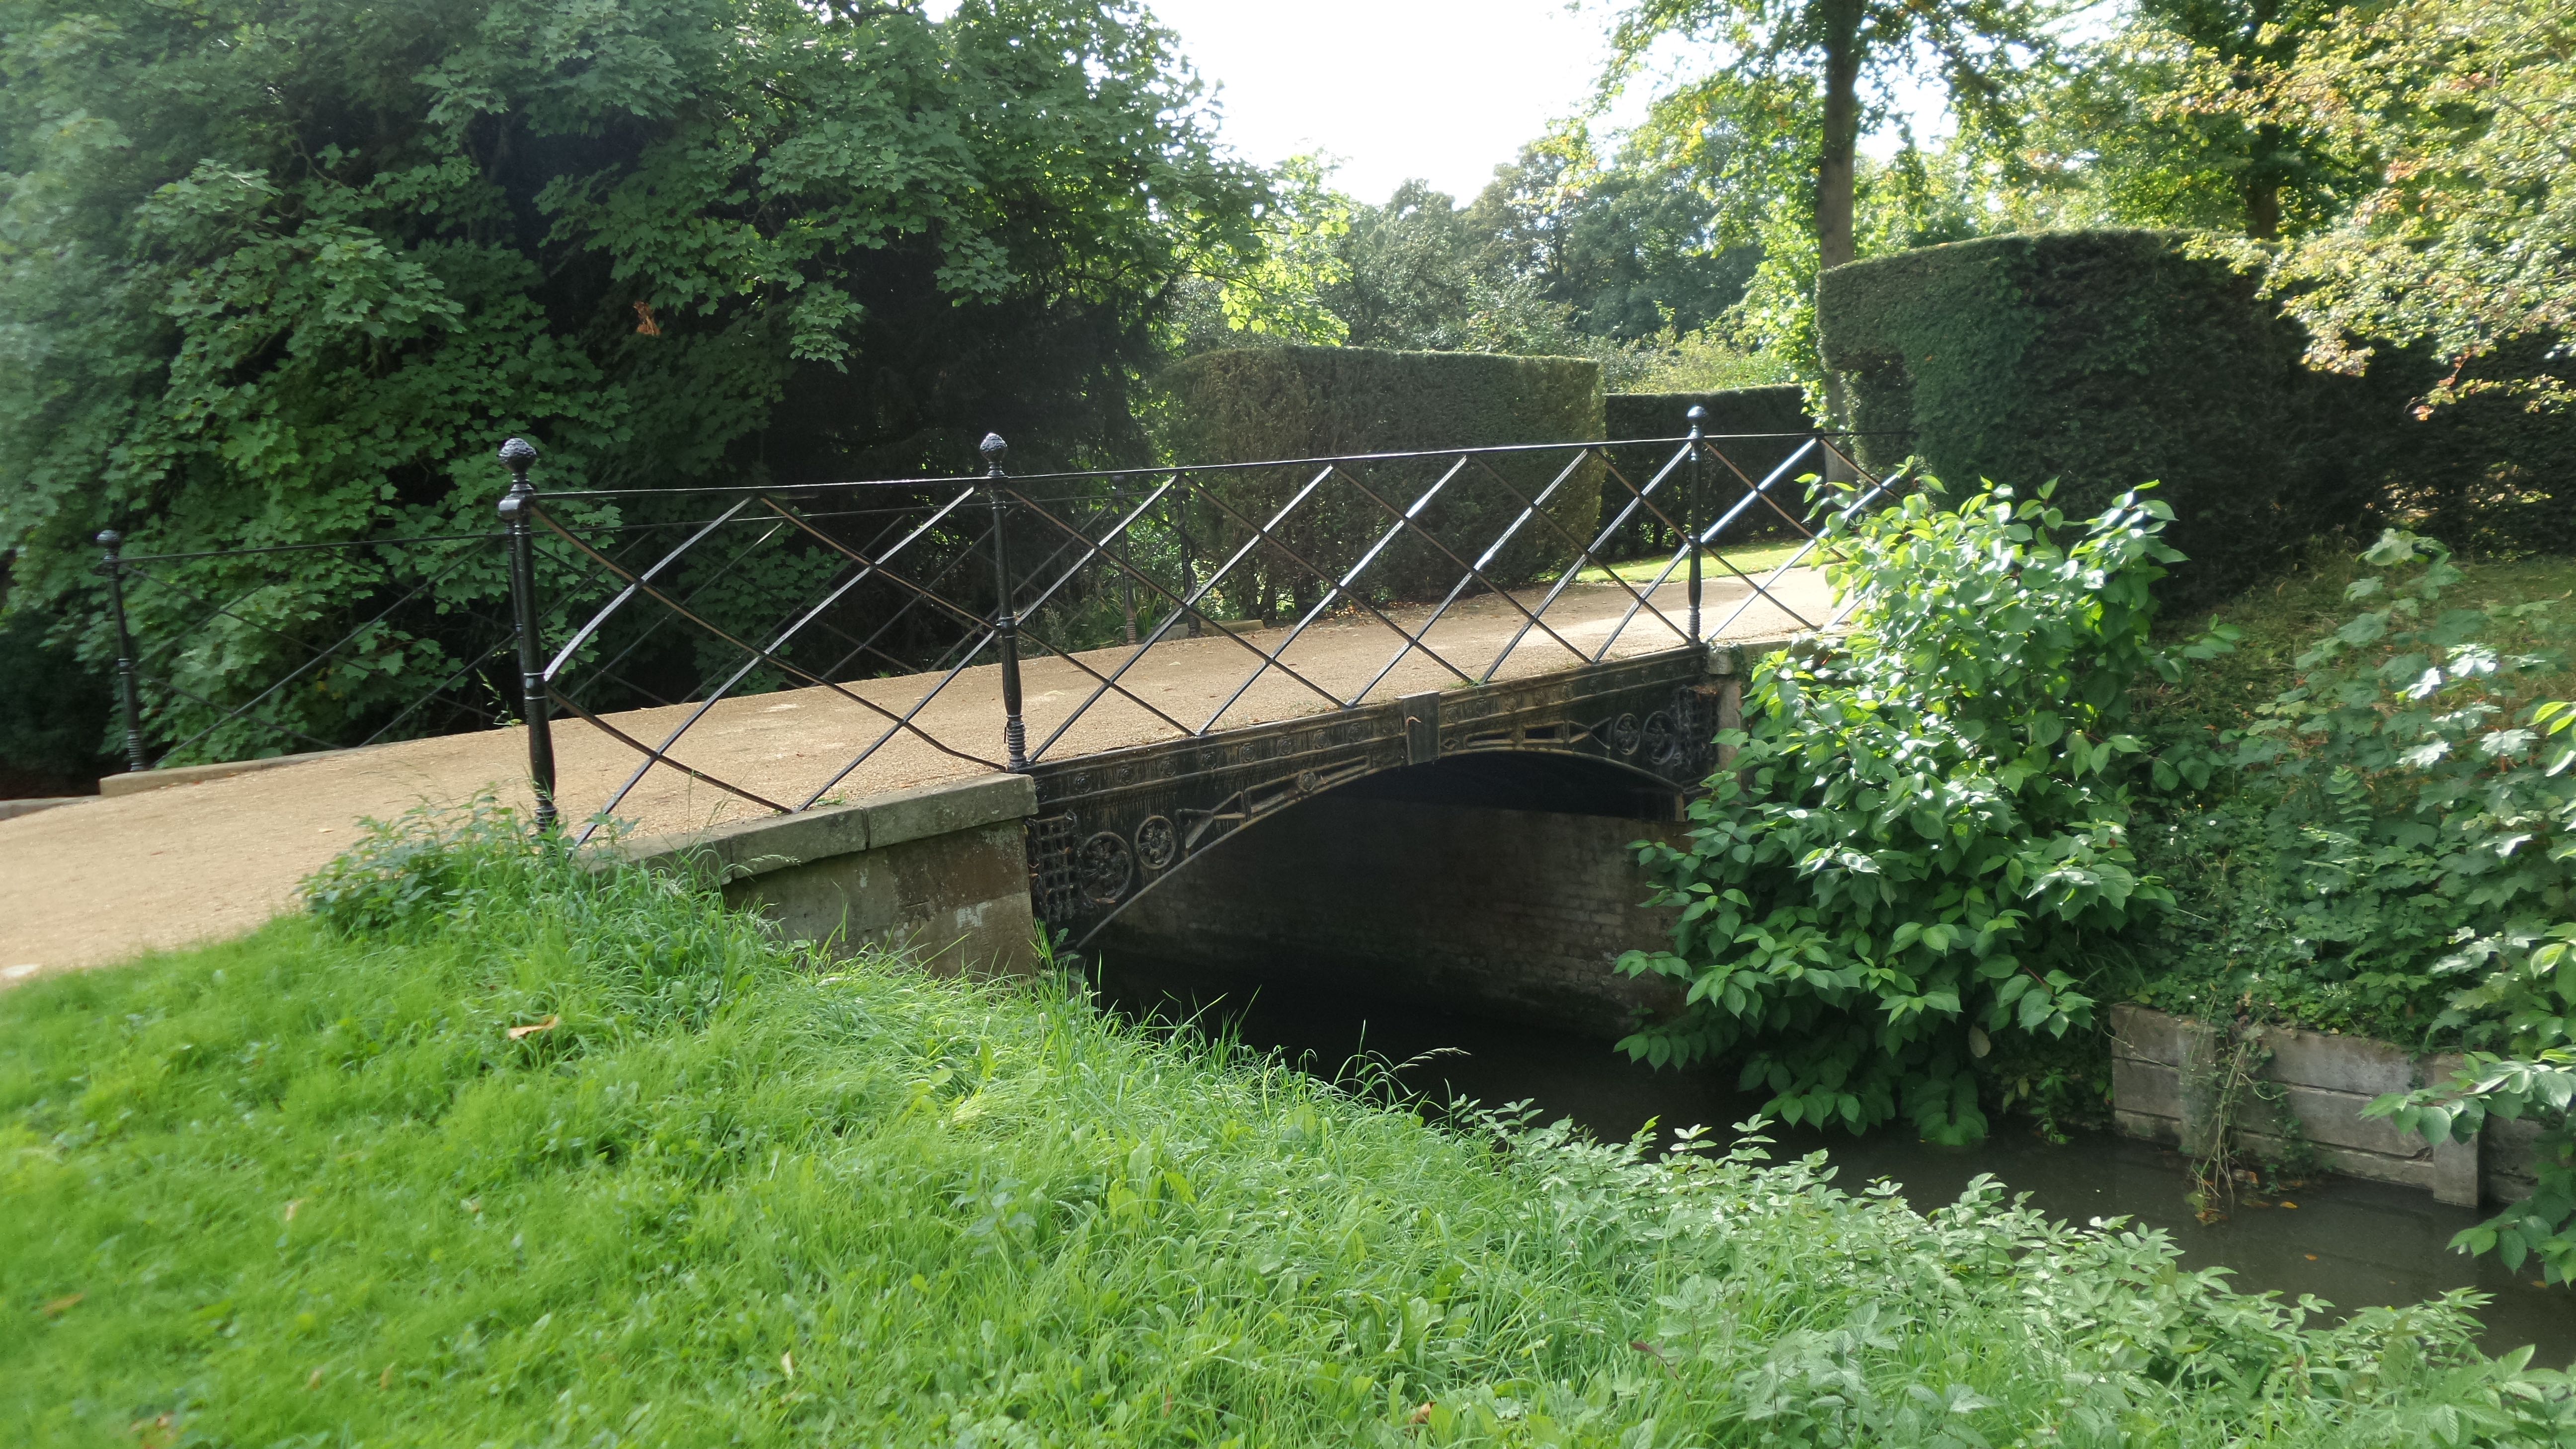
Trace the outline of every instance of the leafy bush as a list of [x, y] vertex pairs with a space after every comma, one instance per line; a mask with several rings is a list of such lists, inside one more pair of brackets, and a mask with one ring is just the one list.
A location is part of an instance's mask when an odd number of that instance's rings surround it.
[[2536, 1195], [2455, 1240], [2464, 1249], [2499, 1252], [2513, 1268], [2536, 1255], [2552, 1280], [2576, 1280], [2576, 1134], [2567, 1121], [2576, 1068], [2576, 746], [2562, 738], [2576, 720], [2576, 705], [2546, 697], [2565, 684], [2567, 620], [2554, 599], [2468, 605], [2451, 596], [2464, 581], [2443, 545], [2393, 529], [2368, 551], [2345, 597], [2366, 605], [2295, 658], [2296, 682], [2216, 742], [2233, 755], [2208, 808], [2174, 821], [2145, 854], [2169, 868], [2186, 907], [2166, 920], [2156, 952], [2176, 964], [2141, 993], [2147, 1001], [2203, 1016], [2246, 1014], [2364, 1032], [2423, 1050], [2469, 1048], [2454, 1080], [2372, 1104], [2404, 1130], [2473, 1139], [2488, 1117], [2544, 1116]]
[[2137, 870], [2126, 841], [2132, 779], [2146, 759], [2141, 741], [2123, 730], [2135, 681], [2178, 671], [2178, 659], [2150, 641], [2153, 584], [2177, 555], [2160, 537], [2170, 516], [2161, 503], [2126, 494], [2092, 520], [2071, 524], [2044, 488], [2029, 500], [1996, 488], [1946, 508], [1932, 485], [1903, 503], [1836, 526], [1831, 577], [1856, 604], [1849, 634], [1829, 653], [1780, 652], [1758, 665], [1745, 695], [1746, 728], [1719, 737], [1735, 753], [1692, 809], [1688, 845], [1641, 845], [1660, 903], [1682, 908], [1671, 950], [1628, 952], [1619, 969], [1687, 984], [1687, 1009], [1622, 1043], [1632, 1055], [1659, 1064], [1741, 1053], [1745, 1085], [1765, 1085], [1781, 1118], [1869, 1128], [1901, 1112], [1935, 1140], [1973, 1140], [1986, 1130], [1973, 1065], [1999, 1032], [2058, 1037], [2091, 1021], [2093, 951], [2172, 897]]
[[[1598, 440], [1604, 437], [1600, 366], [1590, 360], [1299, 346], [1228, 350], [1188, 359], [1165, 371], [1165, 452], [1179, 463], [1226, 463], [1510, 444]], [[1570, 460], [1559, 453], [1497, 458], [1454, 479], [1420, 515], [1421, 525], [1464, 559], [1474, 560]], [[1519, 583], [1566, 566], [1597, 529], [1602, 478], [1595, 462], [1579, 469], [1551, 494], [1546, 510], [1555, 527], [1533, 520], [1484, 571], [1499, 583]], [[1396, 519], [1344, 479], [1321, 488], [1291, 519], [1283, 540], [1294, 552], [1335, 575], [1347, 570]], [[1401, 598], [1439, 597], [1464, 573], [1448, 553], [1407, 529], [1362, 580]], [[1312, 478], [1312, 470], [1263, 468], [1208, 476], [1230, 507], [1262, 523]], [[1409, 506], [1448, 469], [1426, 463], [1381, 463], [1354, 469], [1362, 483], [1398, 510]], [[1266, 549], [1253, 561], [1261, 600], [1320, 598], [1315, 574]], [[1230, 550], [1247, 535], [1241, 527], [1203, 508], [1192, 526]]]
[[2219, 1274], [2183, 1272], [2161, 1234], [2053, 1226], [1983, 1182], [1937, 1215], [1828, 1187], [1816, 1162], [1766, 1167], [1752, 1150], [1659, 1157], [1494, 1115], [1463, 1136], [1364, 1103], [1269, 1059], [1138, 1031], [1050, 988], [932, 980], [891, 960], [816, 962], [685, 883], [631, 871], [591, 874], [490, 819], [384, 829], [339, 878], [422, 877], [407, 915], [282, 920], [248, 941], [0, 992], [0, 1291], [18, 1320], [0, 1363], [0, 1417], [32, 1444], [617, 1443], [1612, 1445], [1715, 1443], [2275, 1446], [2576, 1443], [2576, 1400], [2564, 1375], [2478, 1356], [2465, 1297], [2315, 1326], [2313, 1306], [2228, 1293]]
[[2440, 544], [2393, 530], [2370, 549], [2346, 596], [2365, 605], [2295, 657], [2293, 685], [2254, 709], [2244, 727], [2220, 729], [2211, 744], [2231, 762], [2213, 798], [2142, 837], [2142, 849], [2191, 901], [2191, 911], [2167, 919], [2155, 953], [2173, 965], [2143, 992], [2148, 1001], [2188, 1013], [2229, 1016], [2245, 1006], [2321, 1028], [2356, 1031], [2425, 1049], [2498, 1045], [2509, 1028], [2475, 988], [2491, 968], [2570, 915], [2576, 875], [2562, 846], [2576, 811], [2576, 780], [2543, 756], [2533, 709], [2567, 663], [2557, 647], [2570, 625], [2551, 601], [2470, 604], [2447, 598], [2463, 577]]

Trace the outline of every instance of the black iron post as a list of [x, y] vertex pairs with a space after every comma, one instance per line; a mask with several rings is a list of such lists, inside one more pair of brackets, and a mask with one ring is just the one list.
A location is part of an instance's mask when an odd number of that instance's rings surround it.
[[[1190, 495], [1190, 483], [1185, 474], [1174, 491], [1175, 528], [1180, 560], [1180, 594], [1185, 599], [1191, 596], [1194, 585], [1195, 562], [1188, 522]], [[1192, 609], [1186, 625], [1189, 637], [1200, 637], [1202, 630], [1200, 615]]]
[[1683, 501], [1683, 527], [1690, 552], [1687, 589], [1688, 607], [1688, 637], [1694, 643], [1699, 642], [1702, 625], [1702, 575], [1701, 544], [1696, 525], [1697, 511], [1703, 482], [1703, 427], [1708, 414], [1703, 406], [1693, 405], [1686, 414], [1689, 424], [1690, 471]]
[[[1120, 573], [1125, 642], [1131, 647], [1137, 643], [1135, 595], [1132, 570], [1131, 528], [1121, 527], [1118, 539], [1118, 557], [1122, 566]], [[1114, 517], [1123, 523], [1126, 518], [1125, 501], [1128, 494], [1123, 483], [1113, 484]]]
[[993, 554], [996, 594], [994, 628], [1000, 654], [1006, 754], [1009, 770], [1024, 773], [1028, 765], [1019, 654], [1018, 621], [1014, 606], [1014, 582], [1010, 567], [1007, 543], [1008, 512], [1002, 484], [1006, 476], [1002, 464], [1008, 445], [998, 434], [988, 433], [980, 447], [988, 465], [985, 490], [993, 521]]
[[551, 705], [546, 681], [534, 560], [533, 533], [536, 493], [527, 476], [538, 455], [535, 447], [514, 436], [499, 450], [499, 458], [513, 473], [512, 485], [497, 507], [509, 535], [510, 576], [517, 650], [521, 675], [531, 784], [537, 799], [537, 828], [543, 834], [557, 828], [556, 769], [550, 729]]
[[120, 706], [129, 769], [137, 773], [150, 768], [140, 727], [136, 664], [122, 588], [121, 534], [112, 529], [98, 533], [95, 540], [105, 551], [100, 567], [108, 582], [109, 600], [116, 633], [117, 653], [116, 666]]

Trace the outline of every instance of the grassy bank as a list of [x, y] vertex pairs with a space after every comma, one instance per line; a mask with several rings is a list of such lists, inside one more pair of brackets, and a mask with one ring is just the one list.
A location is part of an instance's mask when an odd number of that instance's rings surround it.
[[[2178, 905], [2136, 944], [2136, 971], [2124, 994], [2191, 1015], [2287, 1023], [2372, 1036], [2424, 1052], [2497, 1044], [2477, 1023], [2503, 1014], [2448, 1009], [2482, 971], [2444, 962], [2457, 928], [2491, 931], [2514, 860], [2473, 871], [2460, 865], [2456, 841], [2430, 847], [2416, 808], [2421, 771], [2389, 744], [2326, 758], [2343, 768], [2308, 798], [2283, 799], [2278, 772], [2217, 771], [2208, 788], [2152, 798], [2134, 833], [2142, 864], [2174, 887]], [[2304, 672], [2297, 661], [2387, 598], [2390, 578], [2344, 549], [2324, 552], [2182, 630], [2225, 623], [2241, 634], [2232, 651], [2192, 664], [2180, 681], [2144, 690], [2140, 721], [2155, 744], [2243, 738], [2278, 708], [2274, 701], [2333, 677]], [[2497, 675], [2491, 688], [2446, 693], [2441, 709], [2487, 711], [2497, 728], [2524, 721], [2534, 701], [2576, 697], [2565, 601], [2576, 588], [2576, 559], [2469, 562], [2418, 618], [2435, 649], [2485, 648], [2493, 659], [2527, 655], [2555, 663]], [[2458, 781], [2436, 815], [2528, 815], [2533, 857], [2548, 855], [2551, 809], [2528, 791], [2507, 788], [2501, 767], [2486, 777]], [[2395, 687], [2353, 694], [2355, 679], [2324, 686], [2387, 719], [2415, 706]], [[2279, 736], [2292, 755], [2332, 748], [2332, 735], [2313, 719]], [[2403, 685], [2431, 656], [2401, 650], [2391, 678]], [[2531, 920], [2546, 927], [2559, 905], [2532, 889]], [[2353, 600], [2345, 594], [2357, 579], [2383, 584], [2380, 592]], [[2538, 601], [2551, 601], [2543, 614], [2519, 613]]]
[[2160, 1239], [2058, 1230], [1983, 1195], [1932, 1216], [1821, 1184], [1808, 1165], [1644, 1156], [1538, 1128], [1447, 1134], [1260, 1059], [1127, 1028], [1058, 989], [933, 982], [887, 962], [814, 963], [698, 894], [637, 874], [595, 878], [523, 853], [502, 829], [455, 846], [383, 841], [326, 885], [317, 911], [240, 943], [0, 994], [0, 1423], [28, 1426], [11, 1442], [51, 1444], [1746, 1444], [2005, 1445], [2576, 1443], [2566, 1380], [2478, 1358], [2457, 1305], [2365, 1313], [2332, 1330], [2175, 1269]]

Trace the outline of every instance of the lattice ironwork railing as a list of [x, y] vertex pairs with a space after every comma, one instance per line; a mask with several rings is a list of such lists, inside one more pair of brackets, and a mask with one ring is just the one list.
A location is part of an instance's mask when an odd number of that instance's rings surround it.
[[[1848, 515], [1903, 485], [1867, 476], [1833, 436], [1805, 435], [1758, 478], [1730, 461], [1735, 440], [1700, 435], [1676, 438], [1411, 452], [1226, 465], [1010, 475], [1002, 439], [987, 437], [982, 477], [652, 491], [536, 491], [527, 481], [535, 450], [515, 438], [501, 455], [517, 479], [501, 506], [509, 537], [521, 698], [542, 827], [557, 813], [552, 717], [579, 717], [634, 757], [620, 784], [581, 811], [596, 830], [659, 771], [672, 771], [763, 809], [787, 813], [830, 802], [856, 781], [908, 785], [969, 764], [994, 770], [1357, 705], [1419, 688], [1462, 687], [1718, 638], [1759, 607], [1802, 629], [1830, 625], [1812, 596], [1782, 586], [1824, 543], [1798, 480], [1823, 474], [1856, 480], [1831, 505]], [[710, 718], [813, 707], [793, 750], [705, 749]], [[1758, 576], [1726, 556], [1749, 518], [1798, 542]], [[1641, 519], [1677, 545], [1648, 568], [1604, 559]], [[569, 570], [587, 604], [551, 629], [539, 582]], [[704, 675], [672, 685], [673, 629]], [[664, 660], [653, 691], [629, 677], [639, 650]], [[632, 519], [656, 508], [666, 514], [644, 547]], [[1663, 460], [1649, 473], [1620, 464], [1643, 453]], [[1712, 567], [1730, 598], [1708, 596]]]

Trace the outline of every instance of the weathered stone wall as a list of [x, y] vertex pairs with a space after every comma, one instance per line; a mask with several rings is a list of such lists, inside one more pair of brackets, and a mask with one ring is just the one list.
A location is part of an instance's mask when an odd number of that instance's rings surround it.
[[[2387, 1121], [2362, 1115], [2376, 1097], [2447, 1079], [2458, 1066], [2457, 1056], [2410, 1057], [2398, 1047], [2360, 1037], [2269, 1027], [2261, 1043], [2271, 1054], [2261, 1074], [2280, 1089], [2279, 1105], [2252, 1103], [2238, 1135], [2258, 1158], [2278, 1157], [2289, 1149], [2294, 1131], [2328, 1169], [2368, 1180], [2420, 1187], [2442, 1202], [2474, 1207], [2481, 1199], [2510, 1201], [2531, 1192], [2531, 1132], [2521, 1124], [2492, 1122], [2481, 1141], [2426, 1143], [2419, 1135], [2398, 1133]], [[2165, 1143], [2195, 1155], [2206, 1150], [2216, 1124], [2215, 1075], [2224, 1035], [2211, 1025], [2124, 1003], [2112, 1009], [2114, 1107], [2122, 1134]]]
[[643, 865], [710, 872], [720, 883], [729, 902], [762, 910], [776, 919], [789, 938], [825, 942], [844, 952], [870, 946], [902, 948], [931, 971], [1027, 971], [1036, 964], [1024, 821], [1035, 810], [1035, 785], [1024, 775], [997, 775], [872, 797], [855, 804], [727, 825], [695, 836], [638, 842], [626, 854]]
[[1295, 991], [1347, 991], [1432, 1001], [1461, 1010], [1604, 1036], [1625, 1033], [1639, 1017], [1678, 1005], [1672, 988], [1615, 974], [1611, 964], [1622, 951], [1668, 940], [1671, 914], [1641, 906], [1650, 889], [1626, 846], [1643, 837], [1673, 838], [1683, 825], [1628, 818], [1387, 798], [1355, 790], [1332, 792], [1253, 826], [1155, 886], [1105, 929], [1095, 951], [1112, 971], [1121, 952], [1205, 964], [1213, 971]]

